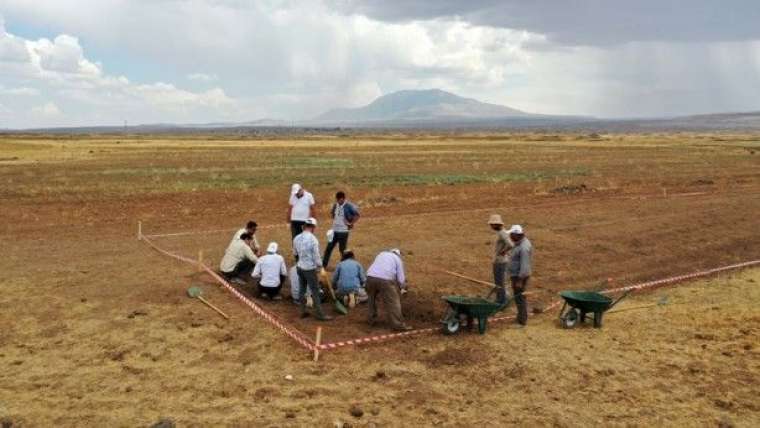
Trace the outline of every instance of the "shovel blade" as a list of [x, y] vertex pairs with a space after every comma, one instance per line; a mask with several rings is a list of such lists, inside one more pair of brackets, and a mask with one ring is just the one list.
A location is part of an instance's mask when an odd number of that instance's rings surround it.
[[187, 289], [187, 293], [189, 297], [194, 298], [199, 297], [202, 293], [202, 289], [197, 286], [193, 286]]
[[335, 310], [339, 313], [343, 315], [347, 315], [348, 314], [348, 310], [343, 303], [338, 300], [335, 300], [334, 303]]

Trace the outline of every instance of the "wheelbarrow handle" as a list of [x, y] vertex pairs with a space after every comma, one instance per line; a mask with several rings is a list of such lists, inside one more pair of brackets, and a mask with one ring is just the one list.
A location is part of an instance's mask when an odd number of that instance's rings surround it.
[[632, 292], [633, 292], [633, 289], [628, 289], [616, 300], [606, 309], [609, 310], [611, 309], [622, 300]]

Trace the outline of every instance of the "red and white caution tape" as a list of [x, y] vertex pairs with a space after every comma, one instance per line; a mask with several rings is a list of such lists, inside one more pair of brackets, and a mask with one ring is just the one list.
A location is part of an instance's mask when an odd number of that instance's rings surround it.
[[749, 267], [760, 264], [760, 260], [754, 260], [711, 269], [682, 275], [656, 280], [646, 282], [629, 286], [615, 288], [602, 291], [601, 293], [610, 293], [622, 291], [638, 290], [660, 286], [684, 281], [712, 275], [717, 273]]
[[[202, 269], [228, 290], [236, 297], [249, 307], [261, 317], [293, 339], [302, 346], [311, 351], [316, 350], [316, 345], [304, 334], [295, 328], [287, 325], [273, 314], [267, 311], [248, 298], [231, 285], [223, 278], [204, 264], [200, 264]], [[170, 252], [159, 247], [143, 234], [142, 239], [152, 248], [165, 255], [190, 264], [199, 265], [198, 261], [176, 254]]]
[[[310, 351], [335, 349], [345, 346], [379, 342], [397, 338], [408, 337], [434, 332], [439, 329], [434, 327], [418, 329], [409, 331], [361, 337], [347, 340], [331, 342], [318, 345], [295, 327], [289, 326], [273, 314], [267, 311], [249, 299], [214, 271], [204, 264], [200, 264], [203, 270], [209, 274], [234, 295], [264, 319]], [[652, 281], [645, 282], [629, 286], [605, 290], [601, 293], [610, 293], [622, 291], [638, 290], [671, 284], [707, 276], [722, 272], [760, 265], [760, 259], [745, 262]], [[152, 248], [165, 255], [190, 264], [199, 265], [199, 261], [176, 254], [172, 253], [159, 247], [152, 242], [148, 237], [165, 236], [178, 236], [174, 235], [141, 235], [141, 239]], [[556, 300], [544, 308], [541, 314], [557, 307], [562, 304], [562, 300]], [[515, 319], [514, 314], [500, 317], [490, 318], [492, 322], [510, 320]]]

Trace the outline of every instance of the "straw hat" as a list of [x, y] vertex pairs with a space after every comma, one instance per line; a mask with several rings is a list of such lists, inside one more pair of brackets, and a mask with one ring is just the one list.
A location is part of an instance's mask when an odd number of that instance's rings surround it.
[[488, 222], [489, 225], [504, 225], [504, 223], [502, 220], [501, 216], [497, 214], [492, 214]]

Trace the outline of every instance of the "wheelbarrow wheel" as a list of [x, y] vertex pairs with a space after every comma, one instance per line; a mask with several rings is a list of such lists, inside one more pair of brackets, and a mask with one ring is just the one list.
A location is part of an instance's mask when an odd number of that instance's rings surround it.
[[575, 327], [579, 324], [581, 316], [577, 308], [571, 308], [562, 318], [562, 326], [566, 329], [571, 329]]
[[451, 335], [456, 334], [459, 330], [461, 325], [460, 320], [458, 315], [455, 311], [450, 309], [446, 317], [442, 320], [443, 326], [443, 330], [444, 334]]

